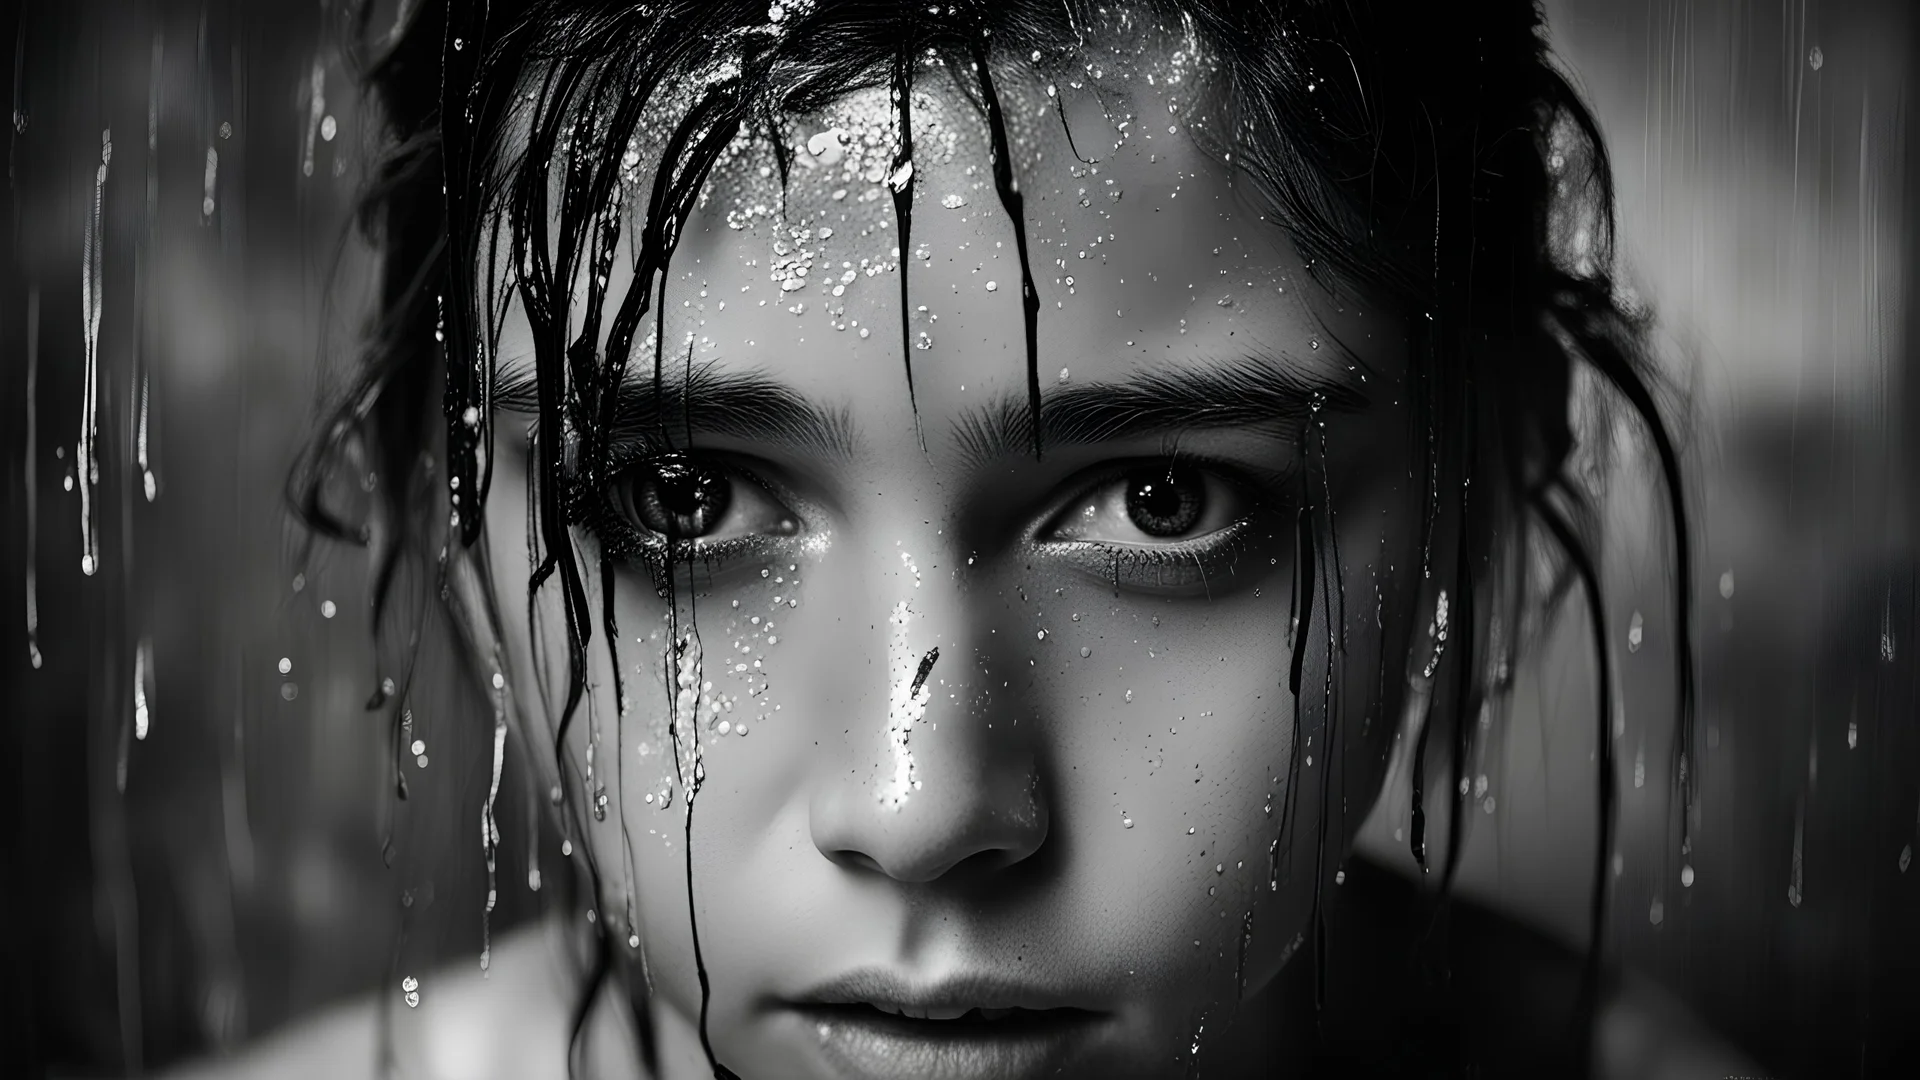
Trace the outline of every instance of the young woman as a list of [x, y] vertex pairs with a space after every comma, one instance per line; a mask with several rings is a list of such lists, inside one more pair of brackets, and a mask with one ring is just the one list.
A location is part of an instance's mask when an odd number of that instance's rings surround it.
[[[510, 1076], [950, 1077], [1577, 1074], [1594, 1062], [1638, 1076], [1705, 1045], [1622, 994], [1585, 961], [1444, 895], [1459, 830], [1427, 825], [1424, 787], [1450, 791], [1477, 714], [1493, 707], [1554, 586], [1571, 586], [1600, 619], [1569, 409], [1580, 370], [1649, 426], [1670, 486], [1678, 470], [1645, 381], [1638, 328], [1612, 291], [1607, 160], [1591, 119], [1548, 58], [1535, 5], [1033, 0], [421, 3], [375, 40], [368, 84], [394, 139], [363, 216], [383, 259], [379, 320], [363, 371], [302, 476], [301, 510], [321, 532], [366, 540], [377, 562], [377, 612], [409, 564], [433, 573], [490, 711], [462, 721], [494, 748], [477, 835], [489, 855], [514, 831], [494, 813], [507, 748], [530, 764], [564, 834], [578, 901], [543, 927], [491, 943], [478, 973], [403, 985], [407, 996], [306, 1030], [249, 1067]], [[1423, 892], [1350, 853], [1390, 775], [1412, 798], [1402, 835], [1433, 880]], [[375, 480], [364, 516], [329, 496], [347, 474]], [[400, 659], [381, 696], [400, 724], [408, 691]]]

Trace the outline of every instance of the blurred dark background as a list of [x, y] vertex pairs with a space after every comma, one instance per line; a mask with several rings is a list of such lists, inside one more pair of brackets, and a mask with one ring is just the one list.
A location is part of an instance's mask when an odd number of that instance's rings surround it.
[[[228, 1048], [393, 980], [402, 955], [413, 970], [477, 954], [484, 881], [477, 844], [411, 845], [410, 836], [468, 836], [486, 787], [480, 748], [455, 733], [466, 708], [458, 668], [428, 633], [406, 766], [413, 799], [395, 803], [389, 715], [365, 709], [377, 681], [360, 555], [307, 545], [283, 513], [286, 471], [360, 326], [367, 265], [345, 230], [359, 171], [374, 146], [334, 33], [340, 0], [34, 0], [0, 14], [10, 108], [0, 290], [0, 584], [0, 1059], [36, 1075], [127, 1075]], [[1654, 309], [1693, 486], [1703, 788], [1693, 851], [1679, 852], [1671, 790], [1670, 558], [1650, 476], [1630, 463], [1609, 487], [1608, 599], [1621, 660], [1621, 837], [1610, 928], [1616, 958], [1655, 979], [1779, 1077], [1920, 1076], [1920, 673], [1913, 532], [1920, 507], [1920, 158], [1920, 18], [1904, 0], [1553, 0], [1554, 44], [1598, 110], [1620, 180], [1624, 276]], [[1581, 945], [1592, 843], [1592, 671], [1577, 624], [1549, 636], [1522, 678], [1502, 736], [1479, 761], [1463, 888]], [[523, 825], [510, 844], [497, 927], [534, 913]], [[1405, 857], [1384, 815], [1362, 842], [1385, 858]], [[504, 820], [528, 819], [523, 791]]]

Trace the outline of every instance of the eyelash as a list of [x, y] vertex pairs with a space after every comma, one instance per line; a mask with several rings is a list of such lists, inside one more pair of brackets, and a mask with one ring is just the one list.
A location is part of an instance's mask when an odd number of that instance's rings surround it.
[[[593, 490], [578, 476], [569, 503], [569, 523], [592, 534], [608, 559], [646, 567], [660, 585], [668, 568], [701, 564], [713, 571], [746, 556], [763, 553], [791, 538], [755, 533], [715, 540], [700, 538], [671, 541], [661, 534], [628, 521], [611, 486]], [[664, 454], [645, 449], [615, 451], [607, 470], [616, 483], [626, 482], [636, 470], [658, 467], [675, 458], [694, 461], [729, 478], [756, 485], [797, 519], [801, 516], [786, 506], [791, 500], [753, 470], [729, 458], [695, 453]]]
[[[1078, 569], [1096, 575], [1118, 588], [1126, 586], [1166, 589], [1205, 587], [1217, 576], [1233, 574], [1241, 559], [1260, 547], [1258, 519], [1280, 517], [1295, 500], [1275, 492], [1292, 490], [1297, 480], [1293, 469], [1286, 470], [1269, 483], [1254, 482], [1230, 463], [1182, 454], [1179, 463], [1213, 475], [1241, 493], [1248, 503], [1245, 512], [1228, 525], [1190, 539], [1150, 545], [1119, 544], [1094, 540], [1049, 541], [1036, 537], [1035, 542], [1056, 557], [1079, 564]], [[1076, 495], [1060, 503], [1060, 508], [1046, 517], [1042, 532], [1053, 527], [1070, 508], [1121, 481], [1145, 465], [1152, 465], [1169, 459], [1144, 459], [1101, 466], [1098, 479], [1078, 486]], [[1291, 532], [1278, 528], [1270, 539], [1277, 545], [1291, 541]], [[1168, 570], [1177, 571], [1171, 581], [1166, 574]]]

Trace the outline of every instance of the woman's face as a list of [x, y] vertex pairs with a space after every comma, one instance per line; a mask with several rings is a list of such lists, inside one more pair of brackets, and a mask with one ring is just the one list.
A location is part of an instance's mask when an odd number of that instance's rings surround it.
[[[785, 194], [751, 153], [717, 172], [674, 257], [666, 297], [665, 408], [656, 408], [650, 353], [631, 364], [624, 436], [655, 438], [663, 423], [687, 458], [664, 466], [640, 441], [617, 449], [629, 467], [575, 529], [586, 566], [610, 549], [625, 702], [616, 699], [595, 581], [589, 692], [566, 752], [605, 789], [605, 820], [584, 814], [601, 877], [597, 911], [622, 943], [630, 905], [668, 1048], [689, 1046], [701, 1005], [688, 906], [688, 865], [711, 996], [709, 1032], [719, 1060], [744, 1076], [1137, 1076], [1179, 1070], [1275, 975], [1310, 921], [1330, 703], [1351, 752], [1330, 793], [1329, 879], [1376, 790], [1399, 699], [1413, 555], [1402, 326], [1316, 285], [1252, 191], [1189, 140], [1186, 87], [1160, 79], [1101, 109], [1081, 90], [1066, 105], [1081, 162], [1044, 96], [1013, 108], [1036, 294], [1044, 454], [1031, 447], [1017, 237], [994, 189], [984, 121], [945, 87], [918, 95], [911, 242], [902, 246], [884, 173], [892, 156], [885, 92], [860, 93], [809, 127]], [[533, 655], [563, 680], [566, 648], [558, 588], [547, 586], [535, 605], [503, 604], [511, 696], [534, 730], [546, 730]], [[506, 588], [527, 576], [528, 457], [508, 439], [532, 418], [505, 412], [487, 524], [493, 575]], [[1305, 651], [1297, 760], [1291, 624], [1302, 499], [1320, 550]], [[698, 540], [671, 614], [647, 562], [668, 529]], [[527, 379], [530, 334], [515, 308], [502, 346], [504, 384]], [[900, 340], [899, 263], [909, 266], [909, 349]], [[1293, 844], [1272, 848], [1291, 803]], [[668, 724], [679, 690], [679, 758]], [[690, 796], [695, 739], [703, 782]]]

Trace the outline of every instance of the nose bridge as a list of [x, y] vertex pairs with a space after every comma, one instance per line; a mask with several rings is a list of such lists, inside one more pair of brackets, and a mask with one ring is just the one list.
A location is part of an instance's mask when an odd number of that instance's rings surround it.
[[864, 607], [858, 623], [874, 627], [861, 650], [844, 650], [846, 680], [828, 708], [843, 713], [818, 718], [827, 731], [838, 729], [846, 753], [829, 755], [818, 772], [809, 807], [812, 836], [818, 851], [832, 860], [910, 882], [933, 881], [965, 862], [996, 868], [1023, 860], [1038, 850], [1047, 832], [1048, 814], [1031, 735], [1034, 730], [970, 708], [969, 686], [987, 678], [979, 658], [986, 614], [937, 551], [917, 551], [897, 541], [859, 553], [869, 572], [856, 576], [862, 587], [847, 589], [842, 599]]

